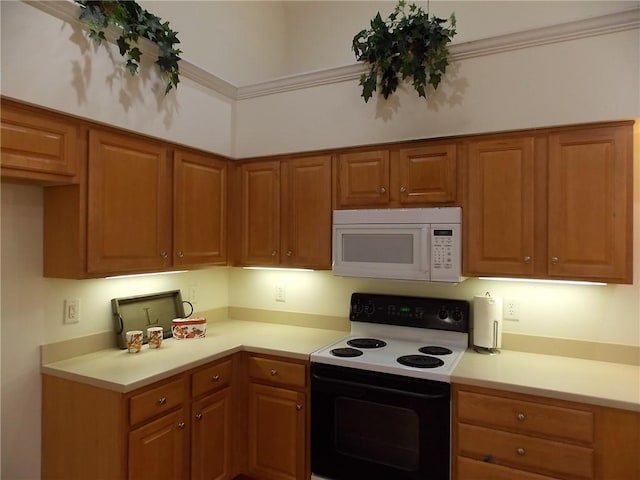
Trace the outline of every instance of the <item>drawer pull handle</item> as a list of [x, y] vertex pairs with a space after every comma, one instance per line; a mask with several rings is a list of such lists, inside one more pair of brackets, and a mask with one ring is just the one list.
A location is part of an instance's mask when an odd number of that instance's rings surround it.
[[220, 379], [220, 375], [215, 375], [211, 377], [211, 381], [214, 382], [218, 382]]
[[195, 416], [196, 419], [198, 420], [202, 420], [203, 418], [203, 414], [201, 413], [197, 413]]
[[516, 451], [519, 456], [524, 456], [526, 452], [524, 448], [520, 447], [516, 450]]
[[158, 400], [158, 404], [161, 405], [165, 405], [167, 401], [166, 397], [162, 397]]
[[182, 422], [178, 423], [178, 428], [182, 430], [183, 429], [184, 429], [186, 425], [185, 422]]
[[272, 376], [276, 376], [278, 373], [278, 371], [274, 369], [273, 368], [270, 372], [270, 373]]
[[302, 410], [302, 406], [301, 404], [297, 404], [296, 406], [296, 410], [298, 411]]
[[518, 421], [523, 422], [524, 422], [526, 418], [524, 413], [518, 413], [517, 416]]

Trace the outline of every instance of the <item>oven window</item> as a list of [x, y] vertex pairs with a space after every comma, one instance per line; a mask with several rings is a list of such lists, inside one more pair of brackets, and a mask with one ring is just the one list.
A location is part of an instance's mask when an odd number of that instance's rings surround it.
[[343, 261], [352, 262], [380, 263], [413, 264], [413, 250], [414, 234], [357, 234], [345, 233], [342, 237], [342, 246], [343, 250], [342, 257]]
[[419, 467], [419, 417], [413, 410], [344, 397], [338, 397], [335, 401], [335, 440], [336, 450], [341, 454], [407, 471], [416, 471]]

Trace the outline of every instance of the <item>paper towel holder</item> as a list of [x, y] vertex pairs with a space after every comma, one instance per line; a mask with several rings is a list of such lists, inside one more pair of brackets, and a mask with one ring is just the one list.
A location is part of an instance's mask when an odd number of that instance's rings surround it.
[[[475, 352], [482, 354], [493, 355], [501, 353], [499, 349], [501, 345], [501, 341], [500, 322], [494, 318], [491, 325], [491, 346], [484, 346], [474, 345], [473, 347]], [[487, 291], [484, 296], [485, 297], [491, 298], [491, 294]], [[499, 304], [501, 309], [501, 298]], [[474, 335], [475, 338], [475, 332]]]

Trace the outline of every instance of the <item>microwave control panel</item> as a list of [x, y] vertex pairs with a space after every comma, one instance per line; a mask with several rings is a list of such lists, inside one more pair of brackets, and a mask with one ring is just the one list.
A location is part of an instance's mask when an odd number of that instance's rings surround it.
[[431, 263], [431, 281], [444, 281], [453, 279], [458, 277], [461, 269], [461, 249], [460, 224], [432, 224], [430, 229]]

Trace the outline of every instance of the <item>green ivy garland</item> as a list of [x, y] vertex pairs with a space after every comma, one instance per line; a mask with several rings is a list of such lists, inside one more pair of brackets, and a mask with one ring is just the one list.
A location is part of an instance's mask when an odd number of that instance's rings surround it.
[[89, 27], [89, 37], [99, 45], [105, 38], [104, 30], [111, 24], [120, 28], [122, 32], [116, 42], [121, 55], [127, 58], [126, 68], [132, 75], [138, 73], [141, 52], [136, 43], [140, 37], [146, 38], [157, 46], [159, 51], [156, 63], [159, 69], [167, 80], [165, 95], [179, 83], [179, 63], [181, 51], [173, 46], [180, 43], [176, 32], [171, 29], [168, 22], [162, 23], [160, 18], [144, 9], [133, 0], [74, 0], [82, 9], [79, 19], [87, 22]]

